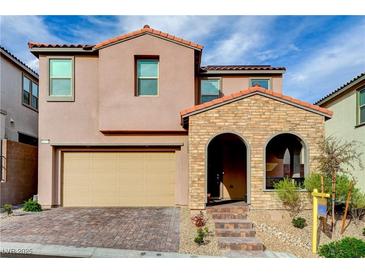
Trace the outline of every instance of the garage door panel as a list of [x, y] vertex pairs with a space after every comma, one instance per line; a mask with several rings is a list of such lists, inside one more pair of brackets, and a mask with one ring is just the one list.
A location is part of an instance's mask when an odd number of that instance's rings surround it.
[[63, 156], [63, 206], [169, 206], [174, 205], [175, 195], [175, 153], [160, 152], [74, 152], [65, 152]]

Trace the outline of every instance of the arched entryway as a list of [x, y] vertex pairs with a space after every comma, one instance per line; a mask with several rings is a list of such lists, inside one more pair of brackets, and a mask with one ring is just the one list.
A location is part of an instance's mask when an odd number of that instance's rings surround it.
[[207, 149], [207, 201], [208, 203], [220, 201], [232, 201], [243, 200], [247, 202], [247, 197], [248, 193], [247, 188], [247, 148], [245, 143], [242, 138], [235, 134], [231, 133], [223, 133], [216, 136], [209, 142]]
[[282, 133], [271, 138], [266, 147], [266, 172], [265, 189], [274, 189], [274, 184], [284, 178], [292, 179], [299, 185], [303, 185], [305, 175], [307, 171], [307, 152], [305, 142], [298, 136], [291, 133]]

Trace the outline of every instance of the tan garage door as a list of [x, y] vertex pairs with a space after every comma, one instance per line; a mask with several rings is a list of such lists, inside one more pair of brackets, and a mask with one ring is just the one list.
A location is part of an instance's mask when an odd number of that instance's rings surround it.
[[174, 193], [175, 185], [175, 153], [169, 152], [64, 152], [63, 157], [63, 189], [62, 194], [63, 206], [67, 207], [88, 206], [102, 207], [103, 206], [170, 206], [174, 205], [175, 197]]

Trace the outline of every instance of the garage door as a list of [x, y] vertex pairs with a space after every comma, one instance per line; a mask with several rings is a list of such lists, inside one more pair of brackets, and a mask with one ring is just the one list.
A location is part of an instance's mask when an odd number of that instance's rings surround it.
[[175, 202], [174, 188], [175, 190], [175, 153], [169, 152], [63, 152], [63, 175], [62, 194], [63, 206], [67, 207], [88, 206], [102, 207], [111, 206], [173, 206]]

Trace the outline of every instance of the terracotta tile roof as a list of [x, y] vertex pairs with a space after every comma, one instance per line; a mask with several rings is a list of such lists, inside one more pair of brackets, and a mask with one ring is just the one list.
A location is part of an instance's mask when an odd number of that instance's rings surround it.
[[201, 70], [206, 71], [220, 71], [225, 70], [230, 71], [253, 70], [286, 70], [286, 68], [284, 67], [273, 67], [269, 65], [207, 65], [209, 66], [205, 66], [201, 67]]
[[320, 107], [316, 105], [313, 105], [307, 102], [299, 100], [295, 98], [288, 96], [282, 94], [271, 90], [267, 90], [261, 87], [255, 86], [239, 92], [224, 96], [208, 102], [198, 105], [192, 107], [184, 110], [179, 113], [183, 118], [191, 115], [197, 112], [203, 111], [212, 107], [218, 106], [225, 103], [229, 103], [231, 101], [241, 97], [245, 97], [259, 93], [258, 94], [266, 95], [279, 100], [292, 104], [296, 105], [303, 108], [317, 112], [329, 118], [332, 116], [333, 112], [325, 108]]
[[[338, 95], [345, 91], [344, 89], [355, 82], [355, 81], [360, 80], [361, 82], [361, 80], [365, 79], [365, 72], [364, 72], [359, 75], [355, 77], [351, 80], [341, 86], [335, 90], [331, 92], [314, 103], [316, 105], [320, 105], [326, 101], [328, 101], [325, 99], [329, 99], [329, 97], [337, 96]], [[362, 77], [363, 79], [361, 79]]]
[[104, 41], [99, 43], [95, 46], [95, 49], [98, 49], [117, 42], [132, 38], [146, 33], [150, 34], [169, 40], [200, 50], [204, 47], [196, 43], [189, 41], [183, 39], [167, 33], [156, 30], [147, 25], [145, 25], [142, 29], [118, 36]]
[[23, 67], [23, 69], [29, 70], [33, 75], [34, 76], [37, 78], [39, 77], [38, 73], [32, 69], [22, 61], [5, 48], [0, 45], [0, 51], [3, 55], [5, 52], [5, 56], [7, 54], [12, 60], [13, 62], [18, 63], [19, 63], [19, 65]]
[[45, 43], [31, 42], [32, 41], [28, 42], [28, 47], [31, 48], [37, 47], [38, 48], [76, 48], [91, 49], [95, 46], [94, 45], [78, 44], [49, 44]]

